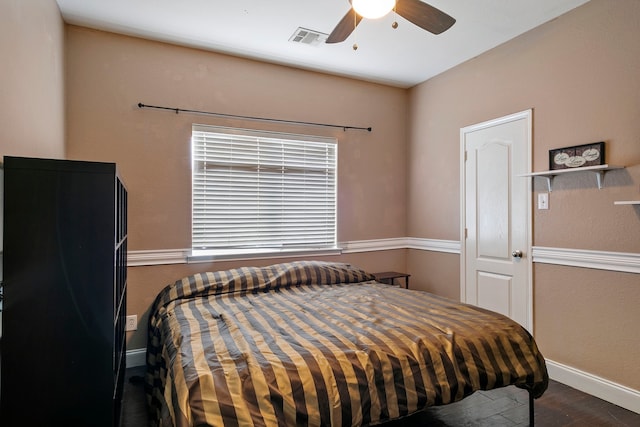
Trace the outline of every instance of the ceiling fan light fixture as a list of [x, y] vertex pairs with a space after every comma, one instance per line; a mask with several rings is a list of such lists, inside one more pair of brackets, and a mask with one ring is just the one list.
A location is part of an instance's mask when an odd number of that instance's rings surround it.
[[381, 18], [390, 12], [394, 7], [396, 3], [396, 0], [352, 0], [352, 6], [355, 11], [364, 18], [373, 19]]

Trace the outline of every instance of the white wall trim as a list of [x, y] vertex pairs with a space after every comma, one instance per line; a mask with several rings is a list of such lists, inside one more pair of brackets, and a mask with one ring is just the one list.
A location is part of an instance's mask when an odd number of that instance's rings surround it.
[[339, 245], [343, 248], [343, 253], [348, 253], [377, 251], [399, 249], [412, 249], [430, 251], [460, 254], [460, 241], [455, 241], [418, 238], [404, 237], [399, 238], [368, 240], [348, 242], [344, 242]]
[[140, 349], [134, 349], [126, 351], [126, 368], [130, 368], [134, 367], [145, 366], [146, 364], [146, 351], [145, 347]]
[[[393, 238], [340, 242], [338, 246], [340, 247], [342, 253], [355, 253], [381, 251], [403, 249], [412, 249], [451, 253], [460, 253], [460, 242], [456, 241], [429, 239], [425, 239], [401, 237], [402, 238]], [[128, 255], [127, 262], [129, 267], [175, 264], [186, 264], [189, 260], [191, 249], [167, 249], [165, 250], [142, 250], [128, 251]], [[286, 257], [290, 255], [282, 253], [277, 257]], [[242, 260], [241, 255], [233, 259]], [[230, 259], [226, 258], [223, 260], [227, 261]]]
[[129, 267], [140, 266], [163, 265], [168, 264], [178, 264], [187, 263], [187, 257], [190, 252], [190, 249], [170, 249], [166, 250], [145, 250], [127, 251], [127, 264]]
[[457, 254], [461, 253], [461, 241], [442, 240], [418, 238], [407, 238], [407, 248], [419, 250], [440, 252]]
[[407, 249], [407, 238], [401, 237], [403, 238], [393, 238], [369, 240], [365, 240], [344, 242], [340, 242], [338, 246], [343, 248], [343, 253], [353, 253], [377, 251], [403, 249]]
[[532, 249], [533, 262], [605, 270], [634, 273], [640, 273], [640, 253], [630, 253], [601, 251], [574, 249], [541, 247], [535, 246]]
[[640, 391], [633, 389], [563, 364], [547, 359], [546, 362], [550, 378], [554, 380], [629, 410], [640, 414]]
[[[534, 246], [532, 250], [532, 262], [540, 263], [632, 273], [640, 273], [640, 253], [631, 253], [575, 249]], [[342, 253], [356, 253], [403, 249], [408, 249], [456, 254], [461, 254], [461, 241], [418, 238], [403, 237], [397, 238], [379, 239], [341, 242]], [[173, 264], [186, 264], [191, 251], [187, 249], [168, 249], [166, 250], [145, 250], [129, 251], [127, 261], [129, 267]]]

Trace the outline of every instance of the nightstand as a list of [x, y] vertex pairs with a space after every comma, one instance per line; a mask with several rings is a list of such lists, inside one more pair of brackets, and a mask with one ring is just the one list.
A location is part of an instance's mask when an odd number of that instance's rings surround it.
[[405, 288], [408, 289], [409, 285], [409, 280], [410, 274], [392, 271], [383, 272], [373, 273], [375, 277], [376, 281], [387, 284], [395, 285], [395, 279], [400, 278], [404, 278], [405, 282]]

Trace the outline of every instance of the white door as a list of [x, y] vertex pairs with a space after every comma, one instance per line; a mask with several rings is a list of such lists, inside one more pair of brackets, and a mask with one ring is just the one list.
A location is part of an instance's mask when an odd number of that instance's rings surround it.
[[461, 169], [462, 240], [461, 251], [461, 299], [465, 302], [505, 314], [532, 332], [532, 305], [530, 241], [531, 229], [530, 213], [531, 209], [531, 191], [529, 178], [517, 176], [530, 172], [531, 162], [532, 110], [528, 110], [508, 116], [461, 129], [462, 164]]

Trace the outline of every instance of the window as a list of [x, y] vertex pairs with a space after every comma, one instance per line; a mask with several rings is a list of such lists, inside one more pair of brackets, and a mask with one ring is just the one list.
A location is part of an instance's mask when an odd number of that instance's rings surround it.
[[194, 125], [192, 131], [192, 255], [230, 255], [271, 252], [313, 250], [336, 248], [337, 145], [336, 139], [198, 125]]

